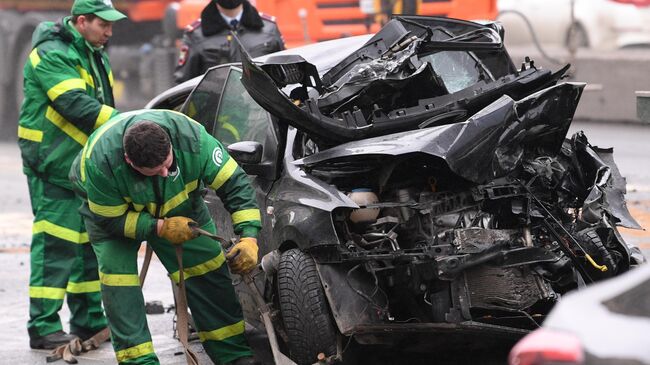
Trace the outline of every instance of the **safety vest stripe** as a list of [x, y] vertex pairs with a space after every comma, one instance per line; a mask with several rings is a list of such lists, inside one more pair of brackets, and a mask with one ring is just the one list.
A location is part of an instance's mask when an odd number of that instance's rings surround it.
[[219, 171], [214, 180], [209, 186], [215, 190], [218, 190], [234, 173], [237, 167], [238, 167], [237, 163], [233, 159], [229, 157], [228, 161], [225, 164]]
[[29, 286], [29, 297], [32, 298], [50, 299], [57, 300], [62, 300], [65, 296], [66, 288], [42, 287], [33, 287]]
[[184, 119], [197, 125], [202, 125], [202, 124], [195, 120], [191, 118], [184, 114], [177, 111], [171, 110], [167, 110], [165, 111], [170, 112], [178, 115], [179, 117], [183, 117]]
[[18, 128], [18, 137], [23, 139], [28, 140], [39, 143], [42, 142], [43, 136], [43, 132], [39, 130], [31, 129], [20, 126]]
[[88, 145], [86, 144], [83, 149], [81, 154], [80, 163], [80, 177], [82, 182], [85, 182], [85, 158], [86, 150]]
[[94, 213], [104, 217], [113, 218], [118, 217], [124, 214], [128, 209], [128, 204], [123, 204], [115, 206], [108, 206], [100, 205], [95, 203], [88, 199], [88, 204], [91, 211]]
[[94, 281], [80, 282], [79, 283], [69, 282], [66, 289], [66, 292], [73, 294], [92, 293], [96, 293], [100, 292], [100, 283], [99, 279]]
[[[97, 132], [95, 137], [94, 138], [90, 143], [87, 149], [87, 153], [84, 154], [85, 158], [89, 158], [90, 157], [95, 144], [99, 141], [100, 137], [111, 128], [116, 125], [118, 121], [122, 120], [122, 118], [117, 118], [115, 119], [109, 123], [102, 126], [103, 128]], [[122, 113], [121, 115], [125, 117], [129, 114], [126, 113]]]
[[77, 66], [76, 68], [84, 82], [93, 88], [95, 88], [94, 80], [87, 70], [81, 67], [82, 66]]
[[147, 342], [126, 349], [117, 351], [115, 352], [118, 363], [126, 362], [126, 361], [138, 358], [149, 354], [154, 353], [154, 350], [152, 342]]
[[238, 224], [243, 222], [252, 221], [256, 221], [254, 220], [261, 221], [261, 215], [259, 209], [248, 209], [234, 212], [231, 216], [233, 224]]
[[68, 241], [73, 243], [80, 244], [88, 243], [89, 241], [88, 232], [79, 232], [72, 229], [60, 226], [53, 223], [45, 220], [41, 220], [33, 224], [33, 228], [32, 233], [35, 234], [42, 233], [46, 233], [57, 238]]
[[107, 274], [100, 272], [99, 275], [101, 284], [108, 286], [140, 286], [139, 278], [137, 274]]
[[135, 210], [135, 211], [140, 212], [144, 209], [144, 205], [135, 203], [133, 203], [132, 199], [129, 197], [123, 197], [123, 198], [127, 203], [132, 204], [132, 205]]
[[184, 202], [189, 198], [189, 194], [197, 188], [198, 184], [198, 180], [195, 180], [185, 185], [185, 190], [180, 192], [173, 197], [166, 201], [163, 205], [161, 209], [161, 216], [165, 216], [169, 212], [180, 205]]
[[111, 71], [108, 76], [109, 84], [112, 88], [114, 84], [114, 77], [112, 71]]
[[112, 115], [114, 110], [115, 109], [111, 107], [106, 105], [102, 105], [94, 126], [94, 130], [100, 127], [108, 121]]
[[[192, 277], [200, 276], [212, 271], [219, 269], [225, 261], [225, 257], [222, 251], [219, 255], [210, 260], [198, 265], [192, 267], [184, 268], [184, 279], [188, 279]], [[179, 270], [171, 274], [172, 280], [177, 283], [179, 282]]]
[[78, 143], [83, 146], [87, 142], [88, 136], [64, 118], [52, 107], [48, 106], [46, 113], [46, 118], [65, 133], [67, 135]]
[[222, 341], [228, 338], [238, 335], [243, 334], [245, 329], [245, 325], [243, 320], [234, 324], [227, 326], [211, 331], [200, 331], [199, 334], [200, 341], [203, 342], [210, 340], [215, 341]]
[[135, 212], [129, 211], [127, 214], [125, 221], [124, 229], [124, 233], [125, 237], [131, 238], [134, 239], [136, 238], [136, 234], [137, 222], [140, 215], [140, 213], [139, 212]]
[[67, 92], [76, 89], [80, 89], [86, 92], [86, 83], [83, 79], [79, 78], [71, 78], [73, 79], [68, 79], [61, 82], [51, 88], [47, 92], [48, 98], [54, 102], [58, 97]]
[[38, 54], [38, 49], [36, 48], [34, 48], [30, 54], [29, 57], [31, 63], [33, 68], [36, 68], [39, 63], [40, 63], [41, 59], [39, 55]]
[[153, 216], [156, 217], [157, 211], [157, 206], [155, 203], [151, 202], [146, 204], [147, 211]]

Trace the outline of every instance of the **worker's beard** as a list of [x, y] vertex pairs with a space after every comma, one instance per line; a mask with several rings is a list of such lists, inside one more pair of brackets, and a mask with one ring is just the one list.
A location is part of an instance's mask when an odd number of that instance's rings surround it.
[[234, 9], [241, 5], [243, 2], [243, 0], [216, 0], [217, 4], [226, 9]]

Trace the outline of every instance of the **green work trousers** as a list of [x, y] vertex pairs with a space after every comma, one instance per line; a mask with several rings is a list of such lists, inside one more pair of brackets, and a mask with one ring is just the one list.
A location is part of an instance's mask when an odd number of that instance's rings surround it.
[[[203, 236], [183, 243], [183, 262], [188, 302], [201, 341], [209, 357], [217, 364], [229, 363], [238, 358], [253, 355], [244, 336], [244, 322], [241, 307], [233, 287], [223, 252], [218, 242]], [[99, 263], [102, 296], [111, 331], [113, 347], [119, 364], [159, 364], [152, 342], [146, 319], [143, 295], [139, 284], [137, 258], [140, 242], [126, 238], [115, 238], [92, 243]], [[154, 239], [148, 242], [174, 281], [178, 283], [179, 271], [174, 245], [162, 239]], [[214, 232], [215, 224], [211, 223], [204, 228]]]
[[28, 323], [28, 331], [31, 338], [44, 336], [62, 330], [62, 326], [58, 313], [62, 307], [65, 296], [71, 313], [70, 331], [74, 333], [92, 333], [106, 327], [106, 320], [102, 310], [97, 261], [89, 241], [82, 219], [78, 210], [82, 201], [70, 190], [51, 184], [36, 177], [27, 175], [28, 183], [34, 218], [30, 260], [31, 266], [29, 294], [30, 300], [30, 317]]

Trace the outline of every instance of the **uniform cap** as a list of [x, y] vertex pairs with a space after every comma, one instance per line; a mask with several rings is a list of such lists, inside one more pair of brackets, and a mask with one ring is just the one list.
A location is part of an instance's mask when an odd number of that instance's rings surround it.
[[75, 0], [72, 9], [72, 15], [93, 14], [106, 21], [111, 21], [111, 23], [128, 17], [115, 9], [111, 0]]

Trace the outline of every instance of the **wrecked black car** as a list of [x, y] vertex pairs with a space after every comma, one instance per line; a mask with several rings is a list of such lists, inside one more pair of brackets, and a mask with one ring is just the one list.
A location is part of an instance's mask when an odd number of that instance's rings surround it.
[[[641, 228], [625, 208], [625, 182], [612, 158], [612, 150], [591, 146], [583, 133], [566, 136], [584, 85], [561, 81], [568, 67], [553, 72], [535, 67], [531, 60], [515, 66], [502, 43], [504, 33], [499, 24], [411, 16], [394, 18], [376, 35], [349, 38], [288, 50], [254, 60], [245, 57], [241, 65], [216, 66], [201, 77], [172, 88], [152, 101], [148, 107], [176, 109], [194, 118], [223, 143], [248, 174], [257, 190], [264, 227], [260, 240], [261, 269], [254, 278], [274, 313], [275, 327], [291, 358], [299, 364], [315, 363], [318, 353], [341, 360], [347, 343], [394, 345], [415, 352], [486, 346], [504, 340], [513, 341], [540, 325], [556, 301], [568, 291], [623, 273], [644, 260], [637, 248], [628, 247], [615, 227]], [[237, 286], [248, 322], [259, 325], [259, 313], [244, 284]], [[208, 196], [221, 234], [228, 234], [228, 216], [214, 196]]]

